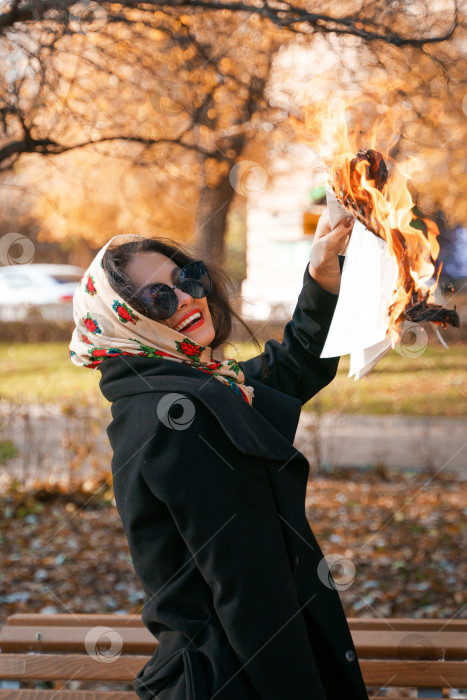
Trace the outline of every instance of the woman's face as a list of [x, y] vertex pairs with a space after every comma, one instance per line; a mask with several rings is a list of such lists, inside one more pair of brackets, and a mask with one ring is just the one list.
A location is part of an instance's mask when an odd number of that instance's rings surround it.
[[[201, 312], [201, 320], [189, 327], [180, 331], [184, 335], [197, 343], [207, 347], [210, 346], [216, 335], [206, 297], [194, 298], [179, 288], [173, 290], [177, 297], [178, 307], [174, 315], [168, 319], [157, 321], [175, 330], [179, 330], [178, 326], [185, 317], [196, 311]], [[178, 278], [176, 276], [181, 268], [164, 254], [152, 251], [144, 251], [134, 255], [126, 267], [125, 272], [137, 288], [141, 288], [147, 285], [157, 283], [164, 283], [172, 287]]]

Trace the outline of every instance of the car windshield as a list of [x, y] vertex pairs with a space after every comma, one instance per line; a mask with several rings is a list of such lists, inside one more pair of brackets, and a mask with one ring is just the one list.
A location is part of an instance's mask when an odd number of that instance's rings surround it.
[[50, 276], [57, 282], [61, 284], [68, 283], [75, 283], [73, 282], [79, 283], [81, 277], [80, 275], [72, 274], [55, 274]]

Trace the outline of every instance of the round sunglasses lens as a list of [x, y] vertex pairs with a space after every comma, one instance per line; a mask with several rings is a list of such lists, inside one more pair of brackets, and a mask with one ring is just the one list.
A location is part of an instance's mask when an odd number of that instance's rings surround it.
[[180, 283], [184, 291], [196, 298], [200, 298], [211, 291], [212, 285], [207, 269], [202, 261], [198, 261], [186, 265], [182, 270], [180, 274]]
[[164, 320], [172, 316], [176, 311], [178, 303], [175, 293], [166, 285], [158, 285], [154, 285], [143, 294], [141, 298], [146, 307], [148, 308], [151, 313], [151, 317], [157, 320]]
[[200, 282], [190, 279], [186, 279], [181, 281], [181, 285], [183, 290], [191, 296], [195, 298], [200, 298], [206, 295], [206, 291]]

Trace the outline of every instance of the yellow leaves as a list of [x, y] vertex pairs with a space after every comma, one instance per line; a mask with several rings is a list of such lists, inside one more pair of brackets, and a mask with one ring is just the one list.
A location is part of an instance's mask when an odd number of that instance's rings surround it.
[[201, 137], [206, 139], [210, 137], [211, 135], [211, 129], [202, 123], [199, 127], [199, 133]]
[[204, 163], [205, 167], [205, 180], [208, 187], [213, 187], [217, 186], [222, 178], [228, 173], [229, 169], [228, 164], [224, 161], [220, 162], [213, 158], [207, 158]]
[[228, 57], [224, 57], [220, 60], [219, 64], [221, 71], [230, 72], [234, 69], [234, 65], [233, 61], [229, 58]]
[[196, 54], [197, 53], [196, 48], [192, 45], [190, 46], [189, 46], [184, 50], [182, 55], [185, 60], [189, 60], [193, 58]]
[[218, 162], [216, 159], [212, 158], [206, 158], [204, 163], [206, 168], [209, 168], [217, 166]]
[[167, 163], [165, 166], [165, 170], [173, 177], [178, 177], [180, 174], [180, 169], [175, 164], [171, 163]]
[[148, 38], [157, 41], [161, 41], [166, 37], [164, 33], [158, 29], [155, 28], [151, 28], [147, 30], [148, 36]]
[[222, 175], [226, 175], [229, 172], [230, 168], [229, 164], [224, 161], [223, 160], [220, 164], [219, 162], [219, 171], [220, 171]]

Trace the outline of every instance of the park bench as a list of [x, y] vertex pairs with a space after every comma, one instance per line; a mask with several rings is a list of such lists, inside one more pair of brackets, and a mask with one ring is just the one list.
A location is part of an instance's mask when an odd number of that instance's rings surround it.
[[[140, 617], [135, 615], [53, 614], [12, 614], [0, 629], [0, 700], [118, 700], [137, 700], [136, 694], [130, 689], [132, 680], [157, 647], [157, 642], [143, 624]], [[396, 618], [385, 619], [347, 618], [370, 698], [387, 697], [386, 689], [391, 689], [391, 700], [399, 700], [403, 697], [433, 698], [454, 697], [452, 689], [467, 689], [466, 638], [467, 620], [451, 620]], [[54, 689], [34, 689], [33, 681], [54, 682]], [[96, 645], [100, 654], [106, 655], [104, 662], [96, 657]], [[105, 636], [105, 630], [97, 628], [111, 628], [111, 636]], [[123, 686], [123, 690], [115, 690], [115, 682]], [[2, 682], [9, 682], [10, 688], [2, 687]], [[73, 681], [71, 690], [63, 687]], [[411, 688], [410, 695], [403, 695], [407, 688]]]

